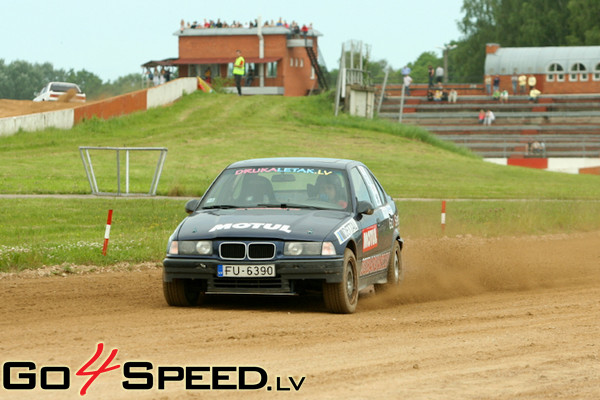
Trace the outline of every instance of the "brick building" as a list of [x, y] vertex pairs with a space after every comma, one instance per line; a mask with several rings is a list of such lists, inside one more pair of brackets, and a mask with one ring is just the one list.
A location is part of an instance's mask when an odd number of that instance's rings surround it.
[[543, 94], [600, 93], [600, 46], [533, 47], [513, 48], [502, 48], [497, 44], [487, 44], [484, 74], [493, 76], [499, 75], [502, 89], [508, 89], [512, 88], [511, 77], [514, 73], [519, 74], [534, 75], [537, 81], [536, 86]]
[[178, 38], [179, 58], [147, 63], [142, 66], [162, 65], [161, 66], [178, 66], [179, 77], [205, 77], [209, 74], [212, 80], [218, 77], [232, 77], [232, 71], [236, 49], [241, 50], [246, 62], [246, 73], [244, 77], [243, 94], [272, 94], [290, 96], [304, 96], [312, 90], [322, 88], [326, 85], [317, 60], [318, 54], [318, 37], [323, 35], [314, 29], [309, 30], [305, 37], [302, 33], [293, 33], [290, 29], [283, 27], [258, 27], [251, 28], [231, 28], [183, 29], [174, 33]]

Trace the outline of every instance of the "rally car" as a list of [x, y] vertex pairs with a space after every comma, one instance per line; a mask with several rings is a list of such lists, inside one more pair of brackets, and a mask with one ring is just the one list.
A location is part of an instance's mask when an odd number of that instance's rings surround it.
[[206, 295], [221, 293], [256, 294], [301, 294], [316, 290], [322, 292], [326, 307], [334, 313], [353, 313], [357, 305], [359, 291], [374, 285], [375, 289], [386, 289], [399, 285], [403, 277], [401, 254], [403, 243], [399, 230], [398, 211], [394, 202], [367, 167], [359, 161], [322, 158], [269, 158], [235, 162], [223, 170], [201, 198], [188, 201], [185, 208], [189, 215], [181, 222], [169, 239], [164, 262], [163, 289], [166, 302], [172, 306], [191, 306], [199, 304]]
[[37, 96], [32, 100], [35, 102], [49, 101], [82, 102], [86, 102], [86, 94], [82, 92], [79, 86], [73, 83], [63, 82], [50, 82], [42, 88], [41, 92], [34, 94]]

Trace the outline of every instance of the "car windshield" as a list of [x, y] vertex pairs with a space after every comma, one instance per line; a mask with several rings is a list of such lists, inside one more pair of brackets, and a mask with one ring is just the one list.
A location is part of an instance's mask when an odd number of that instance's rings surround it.
[[301, 167], [255, 167], [249, 168], [226, 169], [218, 178], [203, 198], [200, 208], [246, 208], [250, 207], [307, 208], [345, 210], [350, 209], [349, 199], [348, 180], [345, 171], [321, 168]]
[[78, 86], [74, 84], [62, 83], [53, 83], [51, 86], [51, 91], [58, 92], [66, 92], [72, 89], [74, 89], [77, 93], [81, 92]]

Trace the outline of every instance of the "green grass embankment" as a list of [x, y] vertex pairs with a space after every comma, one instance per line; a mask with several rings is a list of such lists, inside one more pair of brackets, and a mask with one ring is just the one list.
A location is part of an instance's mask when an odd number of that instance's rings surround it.
[[[122, 262], [160, 261], [164, 255], [167, 238], [184, 215], [183, 206], [188, 198], [201, 195], [220, 170], [233, 161], [249, 158], [283, 156], [310, 156], [337, 157], [361, 160], [371, 168], [391, 195], [397, 198], [422, 198], [449, 199], [446, 235], [470, 234], [488, 236], [552, 233], [596, 230], [600, 228], [600, 183], [598, 176], [571, 175], [489, 164], [468, 152], [443, 141], [417, 127], [403, 126], [385, 121], [370, 121], [343, 115], [333, 117], [331, 101], [325, 96], [296, 98], [268, 97], [244, 97], [195, 93], [169, 106], [106, 121], [91, 119], [70, 130], [51, 129], [41, 132], [21, 132], [11, 137], [0, 137], [0, 194], [87, 194], [90, 190], [78, 150], [79, 146], [168, 147], [168, 154], [158, 191], [158, 195], [180, 195], [181, 200], [100, 198], [96, 199], [0, 199], [0, 271], [66, 263], [106, 265]], [[408, 237], [440, 235], [440, 203], [436, 202], [400, 202], [403, 234]], [[133, 153], [131, 157], [131, 192], [147, 192], [154, 172], [156, 154]], [[100, 191], [117, 191], [115, 152], [92, 152], [94, 167]], [[108, 256], [101, 256], [101, 250], [108, 208], [115, 209]], [[478, 199], [530, 199], [535, 201], [475, 201]], [[451, 199], [474, 199], [470, 201], [455, 201]]]

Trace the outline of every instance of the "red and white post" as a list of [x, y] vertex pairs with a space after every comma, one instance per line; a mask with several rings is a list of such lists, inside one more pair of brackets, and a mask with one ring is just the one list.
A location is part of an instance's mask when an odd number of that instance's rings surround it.
[[112, 217], [113, 210], [111, 209], [108, 211], [108, 215], [106, 228], [104, 238], [104, 243], [102, 253], [105, 257], [106, 255], [109, 240]]
[[441, 228], [443, 234], [445, 230], [446, 216], [446, 201], [444, 200], [442, 200], [441, 219]]

